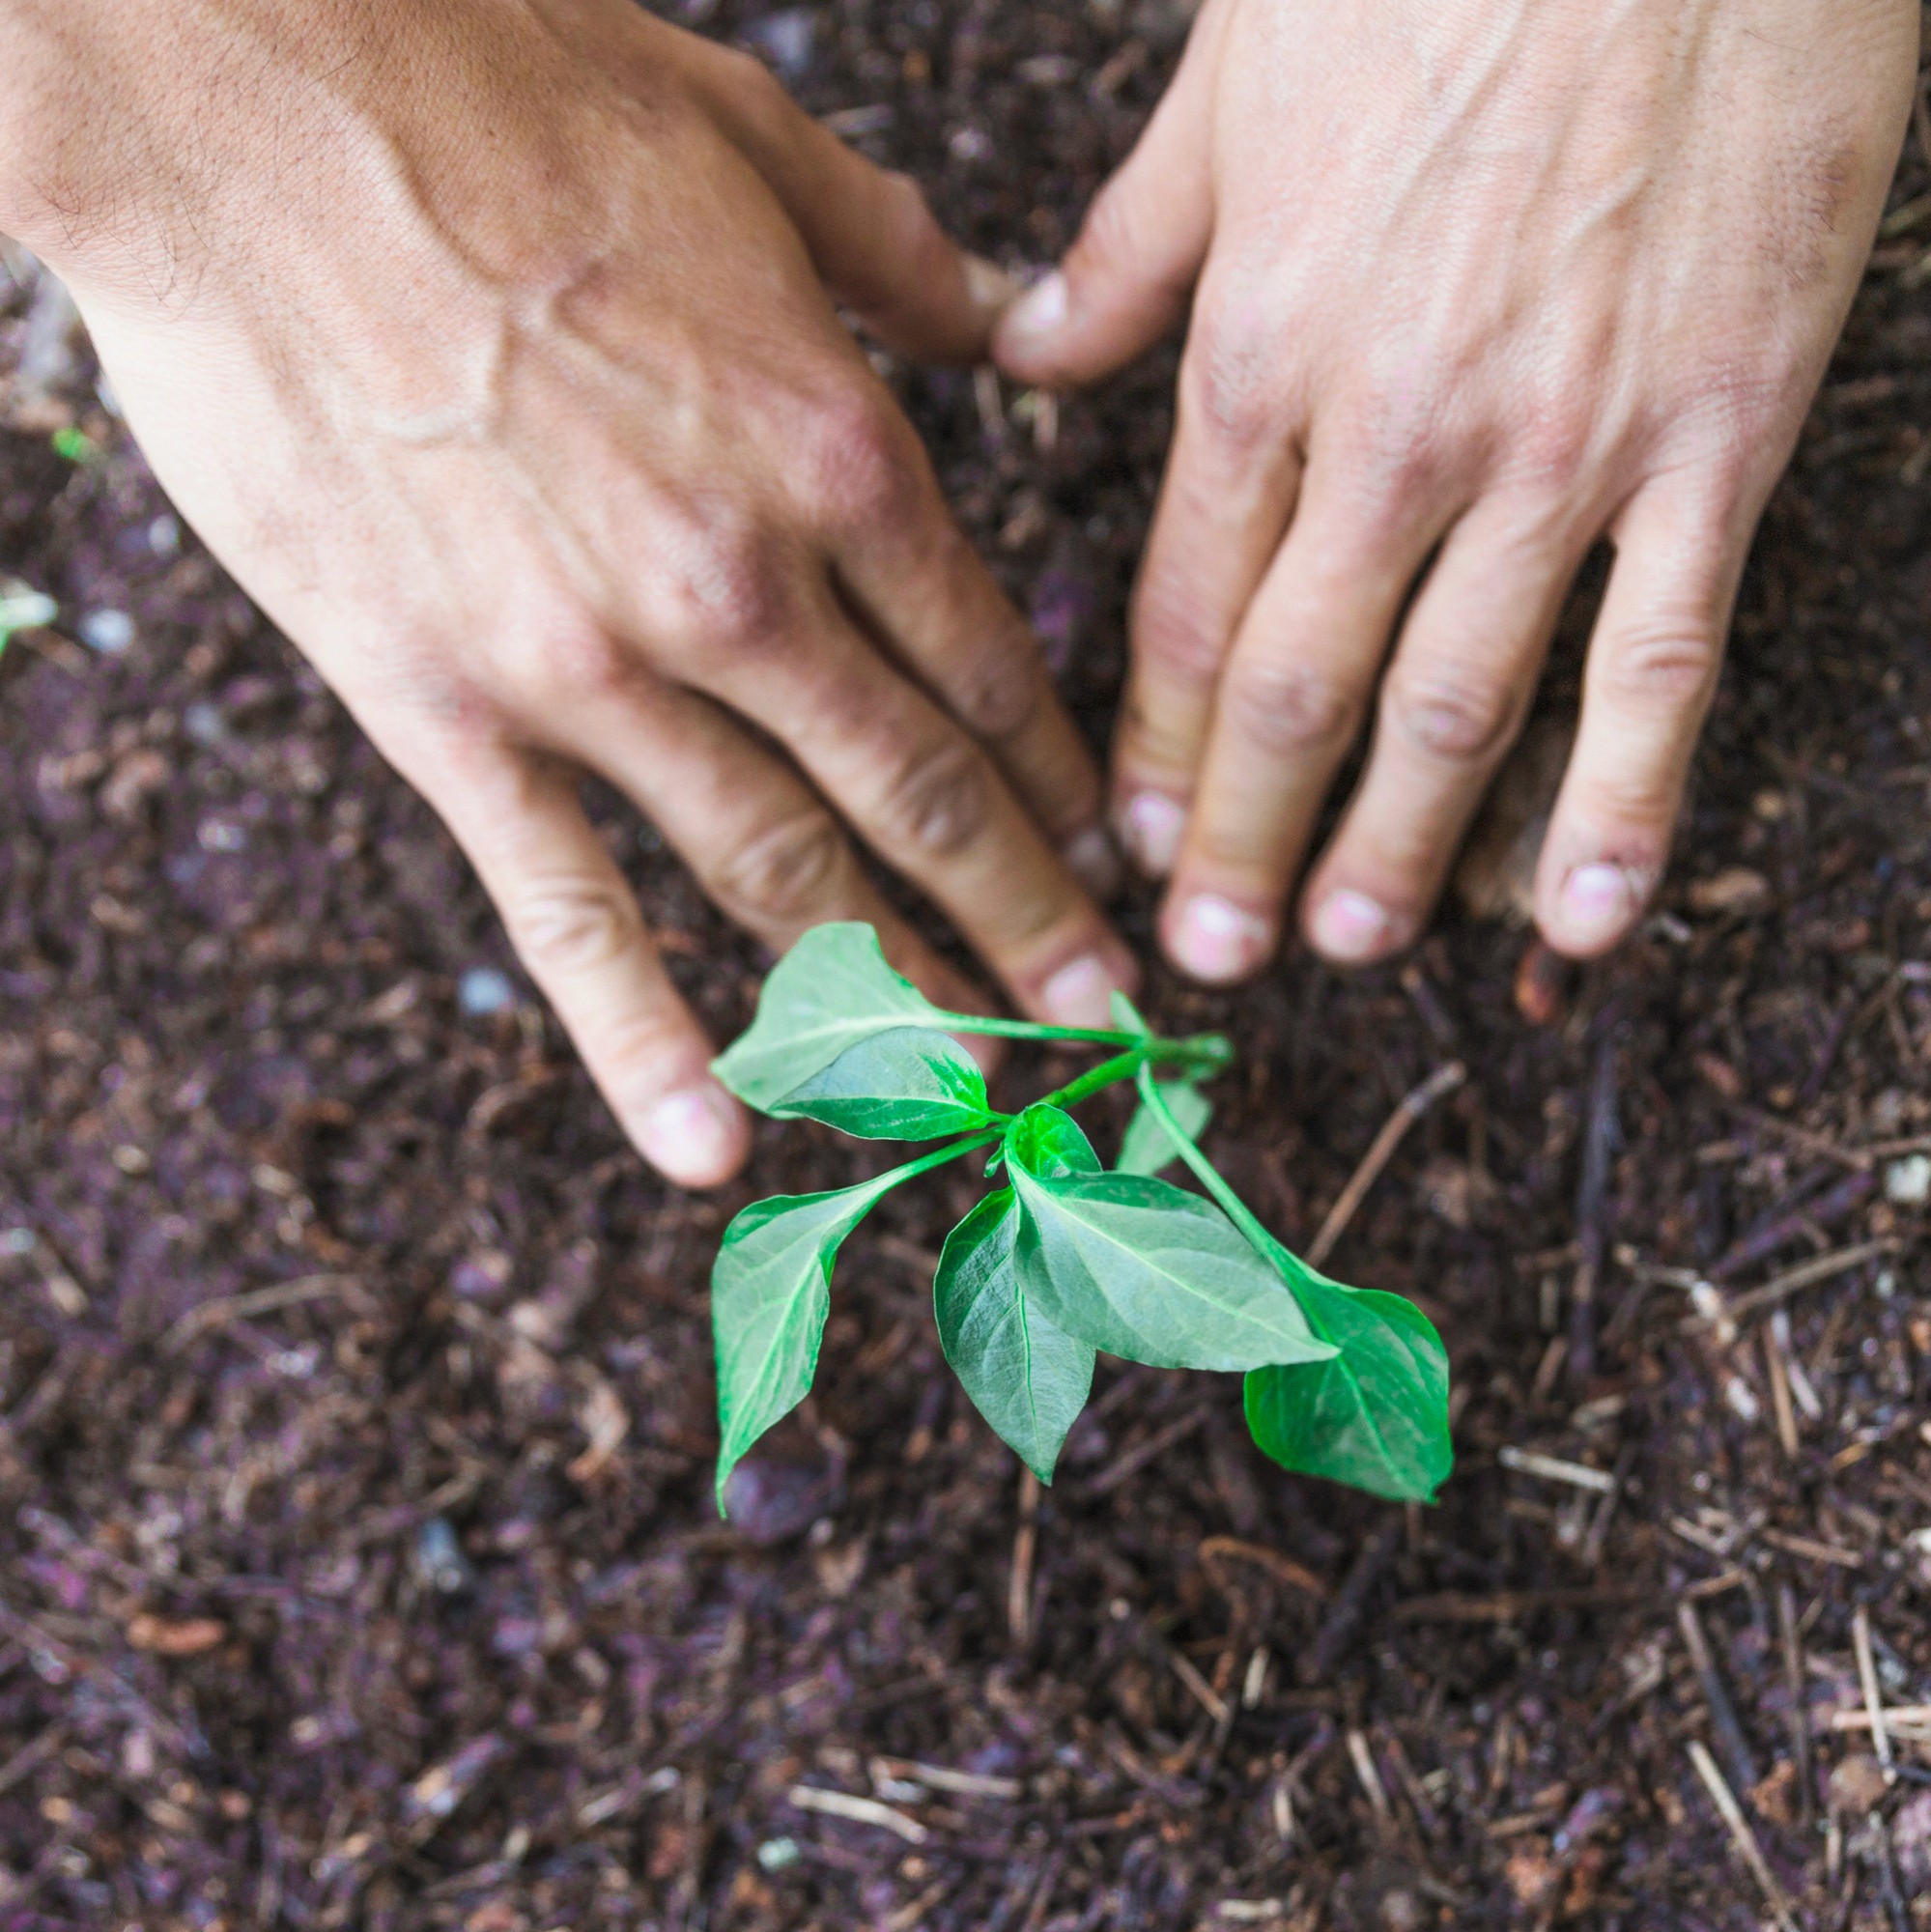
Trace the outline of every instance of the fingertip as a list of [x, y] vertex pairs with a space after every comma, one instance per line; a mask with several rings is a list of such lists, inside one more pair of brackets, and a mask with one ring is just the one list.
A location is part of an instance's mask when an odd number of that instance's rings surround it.
[[717, 1186], [736, 1176], [750, 1154], [750, 1122], [744, 1107], [715, 1080], [706, 1079], [651, 1102], [631, 1127], [632, 1138], [644, 1157], [669, 1179], [682, 1186], [699, 1188]]
[[966, 253], [962, 259], [967, 295], [975, 309], [992, 327], [1021, 298], [1024, 292], [1020, 284], [994, 262], [976, 254]]
[[1325, 891], [1313, 900], [1303, 923], [1307, 939], [1318, 954], [1334, 965], [1366, 966], [1387, 957], [1406, 942], [1411, 922], [1370, 895], [1350, 888], [1339, 887]]
[[1161, 878], [1173, 871], [1188, 820], [1185, 807], [1164, 794], [1144, 789], [1128, 797], [1117, 813], [1119, 837], [1137, 867], [1149, 878]]
[[1093, 825], [1070, 839], [1062, 847], [1062, 857], [1069, 871], [1093, 897], [1102, 902], [1113, 897], [1122, 885], [1123, 868], [1120, 851], [1112, 836], [1102, 825]]
[[1608, 952], [1629, 935], [1646, 906], [1657, 880], [1656, 868], [1594, 859], [1570, 866], [1552, 892], [1538, 922], [1545, 938], [1554, 951], [1575, 958], [1590, 958]]
[[1194, 980], [1211, 985], [1233, 984], [1248, 978], [1271, 957], [1277, 939], [1276, 921], [1210, 891], [1178, 894], [1171, 901], [1161, 920], [1162, 943], [1173, 963]]
[[1056, 268], [1005, 307], [992, 335], [992, 356], [1003, 370], [1020, 380], [1048, 383], [1060, 375], [1053, 355], [1071, 313], [1071, 291], [1066, 275]]
[[1137, 988], [1139, 977], [1136, 963], [1122, 951], [1105, 948], [1083, 952], [1051, 972], [1042, 982], [1033, 1003], [1046, 1023], [1061, 1026], [1103, 1029], [1113, 1026], [1112, 1000], [1116, 991], [1131, 995]]

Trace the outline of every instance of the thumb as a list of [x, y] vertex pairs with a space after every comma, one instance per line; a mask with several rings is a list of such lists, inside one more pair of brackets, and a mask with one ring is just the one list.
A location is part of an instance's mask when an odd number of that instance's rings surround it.
[[993, 336], [993, 356], [1001, 369], [1019, 382], [1067, 387], [1108, 374], [1153, 345], [1178, 323], [1207, 254], [1212, 229], [1210, 39], [1217, 10], [1209, 10], [1198, 25], [1178, 71], [1132, 154], [1098, 193], [1065, 261], [1004, 312]]
[[935, 219], [919, 185], [909, 176], [877, 168], [802, 111], [762, 66], [749, 57], [699, 43], [694, 52], [696, 80], [724, 133], [756, 168], [798, 231], [826, 290], [887, 346], [918, 360], [968, 364], [985, 359], [993, 324], [1018, 291], [1001, 270], [952, 243]]

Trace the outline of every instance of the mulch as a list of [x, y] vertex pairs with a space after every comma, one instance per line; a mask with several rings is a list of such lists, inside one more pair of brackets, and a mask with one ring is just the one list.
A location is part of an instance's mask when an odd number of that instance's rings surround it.
[[[1050, 1492], [1027, 1482], [943, 1370], [929, 1314], [931, 1252], [966, 1203], [955, 1176], [894, 1199], [846, 1251], [814, 1401], [749, 1464], [741, 1517], [716, 1517], [706, 1272], [724, 1220], [757, 1194], [841, 1184], [877, 1156], [811, 1127], [763, 1125], [752, 1174], [717, 1198], [677, 1194], [629, 1155], [441, 831], [178, 524], [97, 389], [84, 345], [46, 372], [47, 295], [0, 270], [0, 370], [33, 345], [38, 376], [0, 391], [0, 568], [58, 597], [64, 618], [0, 657], [0, 1927], [638, 1927], [659, 1932], [1191, 1932], [1203, 1927], [1884, 1928], [1931, 1925], [1931, 1307], [1925, 1298], [1931, 1130], [1931, 213], [1888, 234], [1753, 561], [1674, 873], [1639, 941], [1588, 973], [1556, 968], [1517, 925], [1458, 909], [1399, 967], [1341, 977], [1299, 955], [1236, 996], [1154, 980], [1148, 1006], [1170, 1028], [1226, 1027], [1241, 1050], [1211, 1134], [1215, 1157], [1285, 1239], [1307, 1244], [1401, 1099], [1453, 1061], [1467, 1078], [1420, 1114], [1341, 1234], [1330, 1269], [1419, 1299], [1452, 1348], [1460, 1466], [1436, 1509], [1406, 1511], [1278, 1472], [1246, 1444], [1233, 1381], [1107, 1365]], [[867, 152], [919, 171], [955, 230], [1014, 265], [1050, 258], [1158, 94], [1184, 20], [1160, 3], [858, 0], [811, 11], [709, 10], [701, 25], [760, 46]], [[966, 375], [897, 373], [964, 519], [1035, 621], [1096, 742], [1120, 684], [1123, 605], [1170, 424], [1171, 353], [1058, 410]], [[723, 924], [626, 810], [599, 808], [678, 976], [722, 1036], [745, 1022], [765, 960]], [[1572, 714], [1598, 562], [1568, 621], [1540, 712]], [[1892, 205], [1931, 186], [1921, 126]]]

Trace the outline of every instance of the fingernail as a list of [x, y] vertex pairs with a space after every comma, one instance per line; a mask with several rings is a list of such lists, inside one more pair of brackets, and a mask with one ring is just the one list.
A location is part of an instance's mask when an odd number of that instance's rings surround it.
[[997, 316], [1012, 305], [1020, 294], [1020, 285], [996, 264], [980, 256], [968, 254], [964, 260], [964, 273], [968, 296], [975, 307], [989, 316]]
[[1240, 979], [1261, 963], [1270, 950], [1273, 935], [1270, 923], [1216, 895], [1202, 894], [1184, 902], [1173, 930], [1171, 951], [1181, 967], [1200, 980], [1216, 982]]
[[716, 1084], [708, 1084], [669, 1095], [656, 1103], [644, 1116], [636, 1135], [643, 1154], [669, 1178], [688, 1185], [708, 1185], [725, 1179], [735, 1164], [743, 1140], [743, 1122], [735, 1102]]
[[1007, 310], [1000, 324], [1000, 347], [1026, 350], [1039, 347], [1063, 327], [1069, 311], [1069, 291], [1065, 275], [1054, 270], [1026, 292]]
[[1104, 1028], [1111, 1025], [1111, 995], [1121, 987], [1121, 976], [1098, 955], [1089, 953], [1059, 969], [1045, 983], [1040, 992], [1040, 1005], [1049, 1022], [1063, 1026]]
[[1178, 855], [1186, 820], [1185, 809], [1167, 796], [1150, 791], [1135, 795], [1121, 813], [1121, 837], [1139, 868], [1150, 877], [1162, 877], [1171, 871]]
[[1342, 888], [1325, 895], [1316, 910], [1311, 923], [1311, 935], [1317, 951], [1329, 959], [1349, 963], [1370, 960], [1385, 951], [1396, 927], [1393, 919], [1381, 905], [1360, 893]]
[[1563, 883], [1559, 899], [1563, 942], [1583, 948], [1605, 944], [1622, 934], [1641, 906], [1643, 895], [1637, 882], [1624, 867], [1596, 861], [1574, 868]]
[[1097, 899], [1106, 900], [1119, 889], [1122, 869], [1119, 853], [1112, 837], [1103, 827], [1093, 826], [1070, 839], [1063, 849], [1063, 857], [1069, 870]]

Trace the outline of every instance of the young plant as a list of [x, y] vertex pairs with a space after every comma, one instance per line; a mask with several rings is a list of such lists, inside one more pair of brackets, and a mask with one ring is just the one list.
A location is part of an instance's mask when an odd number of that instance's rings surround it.
[[0, 579], [0, 654], [4, 652], [15, 632], [44, 627], [53, 622], [58, 614], [58, 608], [51, 599], [11, 580]]
[[[1158, 1037], [1123, 997], [1115, 997], [1115, 1030], [1073, 1029], [941, 1011], [886, 963], [871, 926], [841, 923], [809, 930], [768, 977], [753, 1027], [715, 1064], [720, 1079], [750, 1105], [775, 1118], [810, 1118], [862, 1138], [946, 1143], [858, 1186], [753, 1204], [727, 1229], [712, 1275], [722, 1443], [717, 1494], [752, 1445], [806, 1397], [814, 1379], [838, 1249], [879, 1199], [918, 1176], [983, 1150], [998, 1183], [947, 1237], [933, 1287], [937, 1328], [946, 1356], [984, 1419], [1044, 1483], [1088, 1397], [1099, 1350], [1153, 1366], [1243, 1372], [1246, 1418], [1257, 1445], [1281, 1465], [1400, 1500], [1430, 1500], [1450, 1470], [1447, 1356], [1431, 1322], [1406, 1298], [1336, 1284], [1296, 1259], [1260, 1224], [1197, 1147], [1211, 1107], [1199, 1086], [1229, 1065], [1233, 1051], [1224, 1037]], [[1093, 1069], [1012, 1116], [992, 1109], [981, 1069], [952, 1036], [966, 1033], [1108, 1048]], [[1140, 1097], [1115, 1167], [1105, 1169], [1069, 1110], [1111, 1085], [1131, 1081]], [[1196, 1176], [1209, 1199], [1157, 1178], [1178, 1159]]]

